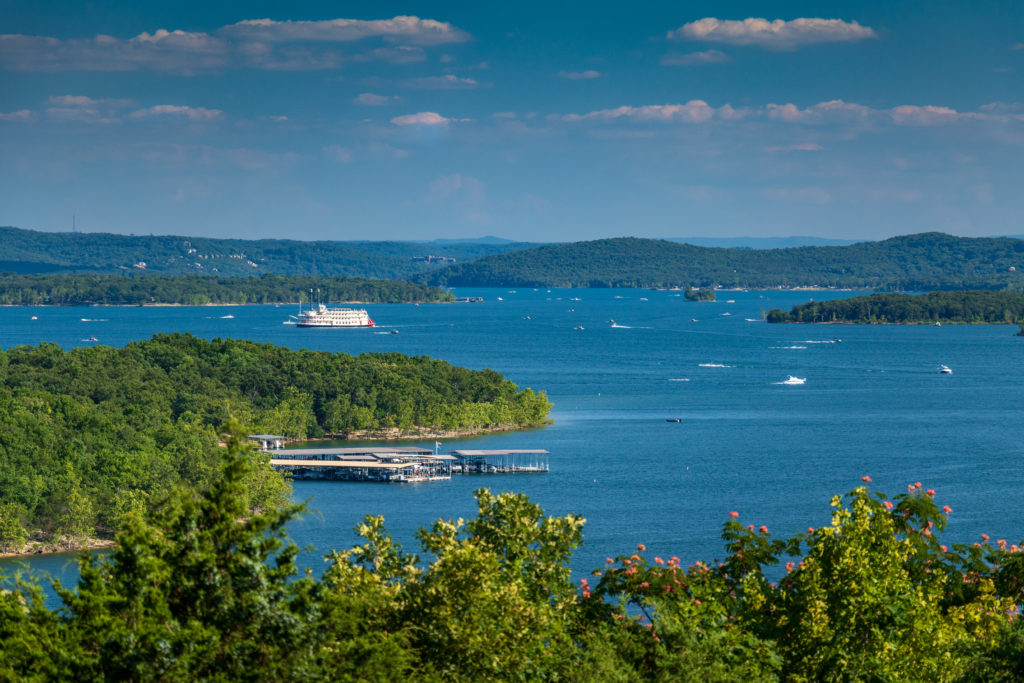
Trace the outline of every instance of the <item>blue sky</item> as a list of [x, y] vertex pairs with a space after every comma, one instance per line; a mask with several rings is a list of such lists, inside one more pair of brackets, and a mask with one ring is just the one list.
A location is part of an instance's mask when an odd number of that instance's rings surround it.
[[4, 0], [0, 13], [0, 224], [45, 230], [69, 230], [75, 214], [80, 231], [317, 239], [423, 239], [495, 235], [530, 241], [564, 241], [628, 235], [652, 237], [812, 235], [862, 240], [932, 230], [968, 235], [1024, 234], [1024, 2], [837, 2], [507, 3], [453, 2], [359, 3], [50, 1]]

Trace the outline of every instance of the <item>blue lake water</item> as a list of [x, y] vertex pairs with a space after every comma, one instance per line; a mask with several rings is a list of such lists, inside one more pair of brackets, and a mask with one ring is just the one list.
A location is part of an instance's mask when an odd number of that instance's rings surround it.
[[[457, 295], [485, 296], [484, 304], [367, 306], [380, 329], [320, 330], [281, 325], [294, 307], [0, 308], [0, 347], [55, 341], [66, 348], [95, 343], [117, 346], [161, 332], [186, 331], [202, 337], [235, 337], [301, 348], [346, 352], [389, 351], [440, 358], [470, 368], [493, 368], [521, 386], [546, 390], [554, 405], [549, 428], [448, 441], [443, 448], [545, 448], [551, 452], [549, 475], [455, 476], [451, 481], [414, 485], [296, 482], [295, 495], [316, 511], [290, 528], [295, 541], [318, 549], [303, 555], [306, 565], [320, 567], [319, 552], [353, 544], [352, 528], [367, 514], [383, 514], [395, 536], [414, 550], [413, 531], [437, 518], [472, 517], [474, 488], [523, 491], [552, 514], [575, 512], [587, 518], [584, 543], [573, 564], [582, 572], [602, 565], [605, 556], [628, 552], [643, 541], [651, 554], [708, 560], [721, 555], [720, 529], [730, 510], [739, 510], [742, 519], [784, 535], [829, 522], [829, 496], [858, 487], [862, 475], [871, 475], [876, 488], [896, 495], [916, 480], [938, 491], [939, 503], [953, 506], [947, 540], [972, 541], [983, 532], [1015, 542], [1024, 536], [1024, 440], [1024, 341], [1011, 326], [771, 326], [760, 322], [762, 310], [853, 294], [848, 292], [721, 292], [717, 303], [687, 303], [679, 293], [642, 290], [458, 290]], [[20, 563], [73, 579], [72, 555], [53, 555]], [[807, 378], [803, 386], [779, 385], [789, 374]], [[939, 375], [939, 363], [952, 367], [953, 375]]]

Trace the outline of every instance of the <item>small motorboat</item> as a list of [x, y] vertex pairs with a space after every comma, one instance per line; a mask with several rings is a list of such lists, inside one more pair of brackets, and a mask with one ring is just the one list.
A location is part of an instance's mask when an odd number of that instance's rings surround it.
[[580, 331], [584, 330], [584, 326], [581, 324], [579, 325], [577, 325], [574, 329], [578, 331]]
[[36, 316], [31, 316], [30, 320], [38, 320], [38, 317]]
[[679, 423], [681, 422], [681, 418], [668, 418], [667, 417], [666, 422], [675, 423]]
[[940, 374], [949, 374], [949, 375], [953, 374], [951, 369], [947, 366], [945, 365], [941, 365], [940, 364], [939, 369]]
[[802, 385], [806, 383], [806, 378], [800, 378], [790, 375], [780, 384], [787, 385]]
[[399, 330], [397, 329], [392, 329], [390, 333], [391, 334], [399, 334]]

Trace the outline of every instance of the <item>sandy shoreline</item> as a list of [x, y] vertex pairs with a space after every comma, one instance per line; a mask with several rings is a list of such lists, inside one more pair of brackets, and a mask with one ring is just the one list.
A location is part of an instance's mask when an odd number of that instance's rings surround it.
[[80, 542], [69, 542], [61, 543], [38, 541], [28, 541], [19, 552], [0, 552], [0, 559], [14, 558], [63, 553], [79, 552], [87, 550], [97, 550], [115, 547], [116, 543], [113, 539], [88, 538]]

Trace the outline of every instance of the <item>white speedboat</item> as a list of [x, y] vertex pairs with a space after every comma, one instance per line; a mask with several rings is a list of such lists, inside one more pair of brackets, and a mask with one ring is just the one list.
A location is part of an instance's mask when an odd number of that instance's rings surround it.
[[786, 385], [802, 385], [806, 383], [806, 378], [800, 378], [790, 375], [789, 375], [786, 380], [782, 381], [781, 384]]
[[941, 365], [940, 364], [939, 369], [940, 374], [952, 374], [952, 370], [947, 366], [945, 365]]

